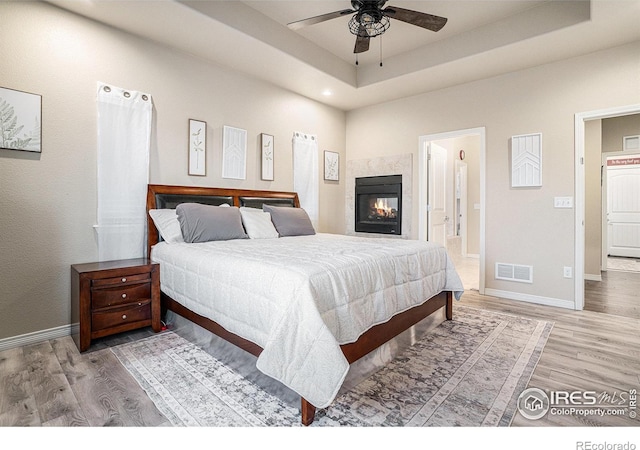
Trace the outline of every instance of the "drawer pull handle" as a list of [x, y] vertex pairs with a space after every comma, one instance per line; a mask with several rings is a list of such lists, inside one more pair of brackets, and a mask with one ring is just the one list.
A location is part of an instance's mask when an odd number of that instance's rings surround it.
[[127, 317], [126, 314], [123, 314], [122, 317], [123, 320], [126, 320]]
[[123, 292], [122, 297], [124, 300], [127, 296], [127, 294], [125, 293], [124, 294]]
[[128, 279], [123, 277], [121, 280], [123, 283], [127, 281], [127, 280]]

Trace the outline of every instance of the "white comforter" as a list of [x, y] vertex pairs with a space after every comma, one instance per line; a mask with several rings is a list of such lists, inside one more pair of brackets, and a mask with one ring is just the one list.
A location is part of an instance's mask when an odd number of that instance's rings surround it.
[[445, 249], [435, 244], [419, 241], [354, 237], [324, 234], [311, 236], [286, 237], [277, 239], [220, 241], [195, 244], [158, 243], [152, 250], [152, 261], [161, 263], [161, 290], [189, 309], [218, 323], [228, 330], [259, 345], [264, 349], [257, 361], [258, 369], [294, 390], [316, 407], [326, 407], [333, 401], [350, 367], [338, 345], [352, 342], [374, 325], [385, 322], [394, 315], [419, 304], [443, 290], [454, 291], [456, 299], [463, 293], [463, 286]]

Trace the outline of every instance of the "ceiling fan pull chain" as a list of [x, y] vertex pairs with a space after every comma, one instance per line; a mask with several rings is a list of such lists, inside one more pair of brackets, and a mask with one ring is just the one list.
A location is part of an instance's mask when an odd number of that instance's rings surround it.
[[383, 63], [382, 61], [383, 57], [382, 44], [382, 35], [380, 35], [380, 67], [383, 67]]
[[356, 54], [356, 60], [355, 65], [357, 66], [359, 64], [358, 59], [358, 54]]

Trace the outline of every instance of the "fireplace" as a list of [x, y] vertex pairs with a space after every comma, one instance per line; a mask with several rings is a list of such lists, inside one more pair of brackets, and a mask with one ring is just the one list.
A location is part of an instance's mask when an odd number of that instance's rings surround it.
[[355, 183], [355, 232], [361, 232], [401, 235], [402, 189], [402, 175], [385, 176], [356, 178]]

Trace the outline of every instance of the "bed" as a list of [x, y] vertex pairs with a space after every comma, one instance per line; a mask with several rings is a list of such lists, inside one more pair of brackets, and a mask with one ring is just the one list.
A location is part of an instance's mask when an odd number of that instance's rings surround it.
[[[296, 193], [233, 189], [156, 185], [149, 185], [147, 198], [148, 224], [148, 254], [153, 261], [160, 263], [162, 309], [174, 312], [258, 357], [256, 367], [301, 395], [301, 422], [306, 426], [313, 422], [316, 409], [328, 407], [340, 388], [351, 364], [435, 312], [444, 310], [446, 319], [451, 320], [453, 298], [459, 298], [463, 291], [462, 284], [444, 248], [431, 243], [398, 239], [367, 238], [316, 233], [283, 232], [281, 217], [302, 212]], [[202, 242], [186, 243], [173, 238], [158, 218], [158, 212], [168, 213], [175, 231], [176, 223], [171, 212], [182, 206], [182, 229], [186, 234], [184, 211], [193, 204], [206, 205], [205, 209], [236, 214], [236, 209], [252, 216], [266, 207], [277, 224], [280, 237], [254, 239], [255, 235]]]

